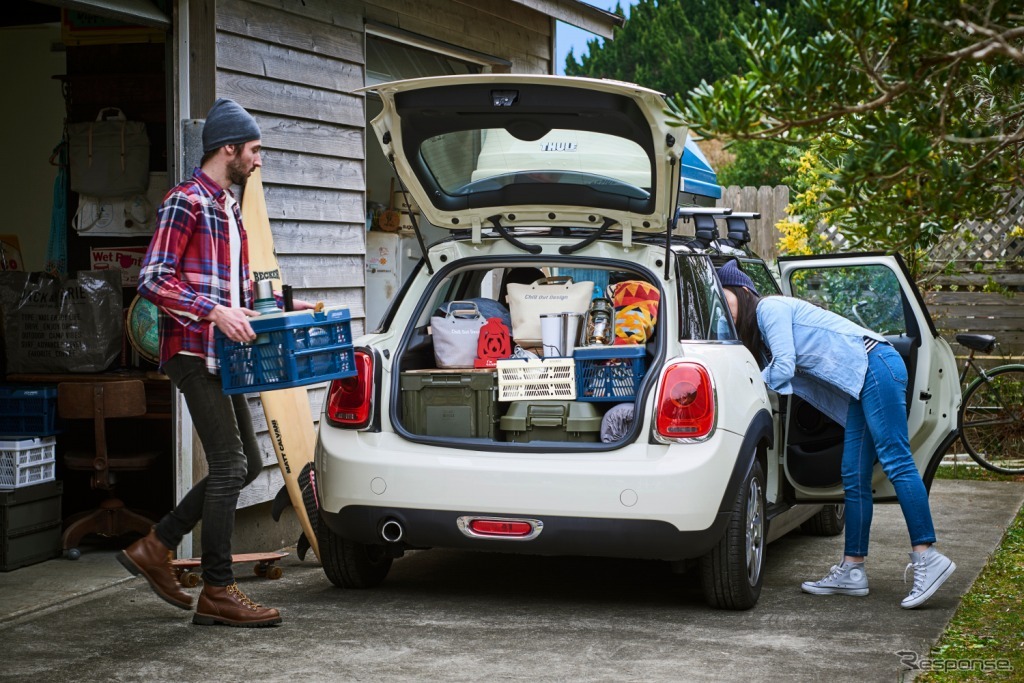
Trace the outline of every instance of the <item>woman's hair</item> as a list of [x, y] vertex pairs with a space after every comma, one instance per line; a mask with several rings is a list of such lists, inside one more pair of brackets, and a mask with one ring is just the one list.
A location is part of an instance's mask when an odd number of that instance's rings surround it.
[[760, 297], [745, 287], [726, 286], [726, 288], [736, 296], [738, 301], [738, 308], [736, 325], [740, 340], [754, 356], [760, 365], [764, 359], [764, 350], [761, 332], [757, 322], [756, 308]]

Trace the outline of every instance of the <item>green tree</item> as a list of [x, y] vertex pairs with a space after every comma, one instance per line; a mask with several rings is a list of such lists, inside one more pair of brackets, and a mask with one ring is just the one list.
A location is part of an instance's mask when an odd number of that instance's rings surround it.
[[[740, 73], [745, 69], [744, 57], [733, 40], [733, 30], [736, 25], [750, 22], [758, 15], [757, 4], [746, 0], [639, 0], [631, 9], [629, 18], [611, 41], [592, 40], [588, 42], [589, 53], [582, 55], [579, 62], [572, 51], [567, 55], [565, 69], [566, 75], [616, 79], [639, 84], [666, 93], [686, 93], [704, 81], [713, 81], [727, 75]], [[800, 0], [766, 0], [760, 4], [785, 12]], [[806, 17], [790, 17], [795, 29], [807, 35], [809, 23]], [[624, 15], [621, 5], [616, 5], [615, 14]]]
[[967, 219], [987, 220], [999, 215], [1006, 203], [1002, 191], [1020, 187], [1024, 177], [1024, 17], [1019, 0], [803, 0], [803, 12], [824, 27], [806, 40], [788, 17], [766, 8], [751, 26], [738, 28], [735, 35], [745, 60], [745, 73], [726, 76], [713, 84], [705, 82], [686, 95], [673, 98], [678, 118], [703, 135], [740, 140], [781, 140], [814, 144], [825, 137], [841, 141], [822, 151], [829, 177], [821, 208], [850, 240], [915, 256]]
[[[641, 0], [631, 8], [629, 19], [611, 41], [592, 40], [588, 42], [589, 53], [582, 55], [579, 62], [572, 50], [567, 56], [565, 70], [567, 75], [614, 79], [637, 83], [669, 94], [689, 92], [703, 82], [711, 82], [727, 76], [742, 73], [745, 69], [744, 55], [733, 39], [734, 26], [750, 24], [759, 14], [756, 3], [745, 0]], [[770, 143], [738, 144], [731, 150], [736, 157], [736, 162], [719, 169], [719, 182], [726, 185], [780, 185], [783, 172], [781, 160], [796, 153], [787, 146]], [[808, 36], [817, 27], [812, 18], [800, 11], [799, 0], [764, 0], [760, 6], [775, 8], [787, 16], [797, 35]], [[621, 5], [616, 5], [615, 13], [623, 15]]]
[[744, 140], [736, 143], [728, 148], [735, 156], [735, 160], [717, 169], [718, 181], [721, 185], [757, 186], [773, 186], [787, 184], [786, 179], [791, 172], [792, 161], [801, 153], [797, 147], [772, 141], [752, 140]]

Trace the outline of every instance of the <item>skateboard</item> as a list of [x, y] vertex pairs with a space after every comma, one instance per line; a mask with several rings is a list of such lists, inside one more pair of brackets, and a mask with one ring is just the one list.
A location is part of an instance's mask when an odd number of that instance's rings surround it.
[[[297, 544], [299, 558], [303, 559], [309, 547], [319, 557], [315, 525], [303, 499], [302, 489], [309, 476], [308, 470], [313, 460], [316, 438], [316, 430], [306, 386], [273, 391], [261, 392], [260, 397], [271, 439], [285, 485], [278, 494], [280, 501], [275, 501], [274, 520], [278, 519], [285, 500], [291, 503], [303, 532]], [[282, 279], [274, 244], [260, 170], [256, 168], [247, 181], [241, 204], [242, 219], [248, 238], [251, 276], [254, 281], [272, 280], [274, 290], [282, 289]]]
[[[281, 578], [283, 574], [283, 569], [275, 564], [289, 553], [275, 552], [262, 552], [258, 553], [237, 554], [232, 555], [232, 564], [254, 562], [253, 572], [256, 576], [275, 580]], [[200, 573], [194, 570], [201, 566], [201, 558], [183, 558], [170, 561], [172, 568], [179, 582], [182, 586], [190, 588], [196, 587], [201, 582]]]

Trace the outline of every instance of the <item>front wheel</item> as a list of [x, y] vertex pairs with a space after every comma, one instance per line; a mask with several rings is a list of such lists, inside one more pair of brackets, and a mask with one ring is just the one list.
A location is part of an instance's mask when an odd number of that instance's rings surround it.
[[960, 439], [968, 454], [980, 465], [994, 472], [1005, 474], [1024, 474], [1024, 365], [1009, 365], [996, 368], [983, 377], [976, 378], [965, 392], [959, 417]]
[[359, 543], [343, 538], [331, 531], [321, 519], [317, 526], [317, 535], [321, 556], [322, 567], [329, 580], [338, 587], [362, 589], [375, 587], [385, 579], [392, 565], [392, 560], [383, 545], [371, 545]]
[[739, 489], [732, 508], [732, 513], [724, 535], [713, 549], [701, 558], [702, 584], [706, 602], [711, 606], [719, 609], [744, 610], [754, 606], [759, 597], [763, 581], [766, 541], [765, 494], [764, 476], [760, 463], [755, 460], [745, 481]]

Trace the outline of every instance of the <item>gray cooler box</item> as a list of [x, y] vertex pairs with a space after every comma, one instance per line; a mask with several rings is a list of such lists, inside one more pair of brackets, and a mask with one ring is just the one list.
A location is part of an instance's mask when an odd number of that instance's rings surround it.
[[599, 442], [602, 416], [594, 404], [574, 401], [516, 401], [511, 403], [508, 411], [500, 420], [500, 427], [507, 441], [514, 442], [549, 441], [572, 442]]

